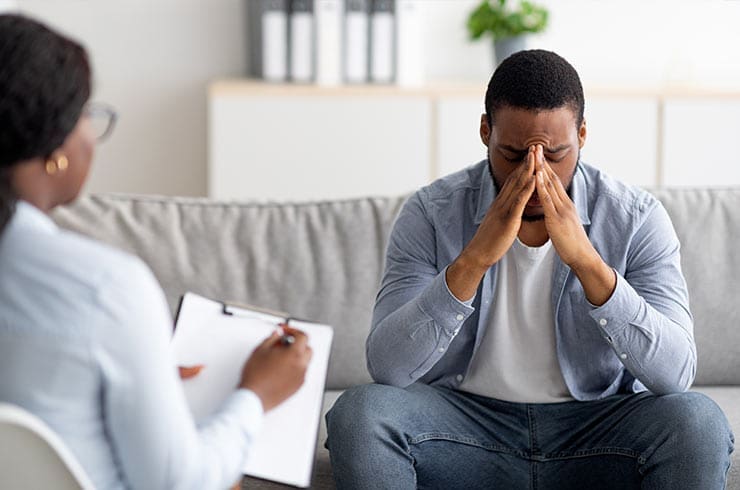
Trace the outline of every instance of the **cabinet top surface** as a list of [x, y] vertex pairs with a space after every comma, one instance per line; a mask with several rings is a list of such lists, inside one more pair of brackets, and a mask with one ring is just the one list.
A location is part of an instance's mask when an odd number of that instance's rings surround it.
[[[471, 82], [437, 82], [415, 87], [403, 87], [395, 85], [366, 84], [360, 85], [349, 84], [334, 86], [321, 86], [312, 84], [270, 83], [255, 79], [216, 79], [209, 84], [209, 96], [280, 96], [284, 97], [295, 96], [299, 97], [314, 96], [376, 96], [461, 97], [484, 97], [487, 83], [476, 84]], [[691, 85], [637, 86], [599, 86], [585, 86], [586, 96], [668, 98], [740, 98], [740, 89], [707, 87]]]

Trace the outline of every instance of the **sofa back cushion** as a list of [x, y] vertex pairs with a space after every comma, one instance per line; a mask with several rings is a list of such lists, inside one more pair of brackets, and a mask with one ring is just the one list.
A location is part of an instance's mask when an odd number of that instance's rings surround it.
[[698, 357], [698, 366], [695, 384], [740, 384], [740, 253], [733, 251], [740, 246], [740, 188], [724, 189], [664, 189], [651, 191], [662, 202], [670, 215], [681, 244], [682, 268], [688, 284], [691, 310], [694, 317], [694, 328]]
[[335, 332], [327, 383], [327, 389], [340, 389], [370, 381], [365, 362], [365, 339], [369, 330], [373, 305], [382, 272], [386, 238], [404, 198], [351, 200], [300, 204], [220, 203], [198, 198], [167, 198], [117, 195], [84, 196], [71, 206], [55, 211], [54, 218], [59, 224], [126, 250], [139, 256], [150, 266], [165, 291], [170, 306], [174, 312], [183, 293], [191, 291], [213, 299], [235, 301], [288, 312], [293, 316], [334, 325]]
[[[366, 370], [364, 345], [370, 324], [372, 308], [381, 276], [387, 235], [405, 197], [291, 204], [224, 203], [205, 199], [107, 195], [84, 197], [72, 206], [57, 210], [54, 218], [64, 226], [135, 253], [150, 265], [164, 289], [173, 312], [183, 292], [191, 291], [216, 299], [233, 300], [289, 312], [296, 316], [335, 325], [335, 338], [329, 370], [328, 389], [341, 389], [371, 380]], [[665, 189], [654, 191], [671, 216], [682, 245], [682, 265], [689, 287], [699, 359], [696, 384], [740, 384], [740, 254], [731, 251], [740, 244], [740, 190]]]

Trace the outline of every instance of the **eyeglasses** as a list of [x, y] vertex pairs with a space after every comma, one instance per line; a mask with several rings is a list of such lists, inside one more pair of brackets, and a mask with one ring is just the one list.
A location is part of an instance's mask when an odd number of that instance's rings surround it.
[[103, 141], [109, 137], [113, 130], [118, 117], [117, 113], [112, 107], [101, 103], [91, 102], [85, 105], [83, 113], [89, 117], [95, 138], [99, 142]]

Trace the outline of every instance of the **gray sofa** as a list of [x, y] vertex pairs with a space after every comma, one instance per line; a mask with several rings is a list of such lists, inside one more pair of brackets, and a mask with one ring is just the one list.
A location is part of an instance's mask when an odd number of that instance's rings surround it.
[[[72, 206], [58, 210], [53, 217], [62, 225], [135, 253], [150, 265], [165, 291], [173, 311], [182, 293], [191, 291], [213, 298], [237, 300], [280, 310], [335, 326], [335, 337], [329, 369], [324, 410], [328, 410], [344, 388], [371, 381], [365, 367], [364, 343], [370, 324], [371, 310], [382, 270], [386, 237], [404, 198], [363, 199], [299, 204], [265, 204], [214, 202], [206, 199], [172, 198], [114, 195], [84, 197]], [[740, 254], [732, 252], [740, 242], [740, 189], [686, 189], [654, 191], [670, 213], [682, 244], [683, 267], [689, 286], [700, 363], [694, 389], [710, 396], [724, 409], [737, 435], [740, 431]], [[313, 488], [333, 488], [328, 453], [323, 447], [325, 429], [322, 421]], [[727, 488], [740, 490], [740, 451], [735, 453]], [[250, 488], [275, 488], [274, 484], [246, 479], [244, 484]]]

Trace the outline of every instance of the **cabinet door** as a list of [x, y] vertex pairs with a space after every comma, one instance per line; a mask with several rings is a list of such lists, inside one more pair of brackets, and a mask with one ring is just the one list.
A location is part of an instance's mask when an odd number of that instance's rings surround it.
[[664, 163], [663, 178], [665, 186], [721, 186], [740, 185], [740, 157], [736, 145], [740, 128], [740, 98], [668, 98], [665, 102], [665, 114]]
[[411, 192], [430, 181], [430, 101], [424, 96], [362, 95], [252, 95], [228, 94], [212, 95], [210, 101], [210, 137], [209, 196], [214, 198], [294, 201], [350, 198], [364, 196], [391, 196]]
[[645, 97], [628, 98], [624, 97], [586, 96], [585, 116], [587, 128], [586, 142], [582, 151], [583, 161], [599, 168], [614, 177], [628, 184], [651, 187], [659, 184], [657, 180], [658, 104], [657, 98]]

